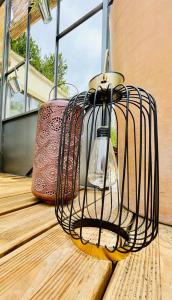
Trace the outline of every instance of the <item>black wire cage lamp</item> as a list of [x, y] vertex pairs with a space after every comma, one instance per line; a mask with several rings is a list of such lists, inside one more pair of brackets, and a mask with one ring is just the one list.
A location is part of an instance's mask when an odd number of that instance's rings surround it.
[[[124, 85], [124, 78], [122, 74], [115, 72], [107, 72], [98, 75], [91, 80], [89, 91], [78, 94], [70, 100], [63, 117], [59, 156], [57, 187], [57, 198], [55, 211], [59, 223], [65, 232], [71, 236], [75, 244], [82, 250], [87, 253], [103, 259], [119, 260], [126, 257], [129, 253], [138, 251], [150, 244], [155, 238], [158, 232], [159, 210], [159, 177], [158, 154], [157, 111], [154, 98], [142, 88]], [[71, 182], [74, 198], [66, 203], [65, 196]], [[115, 151], [112, 143], [114, 128], [116, 135]], [[81, 173], [83, 178], [83, 167], [84, 169], [84, 179], [81, 187]], [[80, 187], [76, 197], [76, 189], [79, 185]], [[73, 152], [73, 161], [70, 159]]]

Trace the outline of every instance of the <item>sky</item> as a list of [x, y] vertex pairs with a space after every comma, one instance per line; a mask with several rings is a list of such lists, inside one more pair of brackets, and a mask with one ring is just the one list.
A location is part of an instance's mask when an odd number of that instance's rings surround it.
[[[101, 71], [101, 43], [102, 21], [102, 12], [99, 12], [94, 16], [62, 39], [61, 38], [59, 51], [62, 52], [64, 58], [68, 66], [67, 73], [65, 77], [66, 81], [75, 85], [76, 85], [80, 92], [88, 89], [88, 83], [90, 79]], [[52, 14], [53, 20], [48, 24], [44, 24], [41, 20], [32, 26], [31, 31], [31, 36], [38, 44], [41, 50], [41, 56], [54, 52], [55, 46], [56, 18], [56, 9], [52, 9]], [[63, 0], [61, 3], [60, 30], [61, 32], [63, 30], [102, 1], [98, 0]]]

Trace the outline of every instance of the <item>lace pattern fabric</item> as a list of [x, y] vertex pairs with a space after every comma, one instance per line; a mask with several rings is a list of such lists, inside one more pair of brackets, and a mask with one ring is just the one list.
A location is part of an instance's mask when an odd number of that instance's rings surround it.
[[[58, 161], [60, 140], [60, 136], [62, 128], [62, 124], [63, 114], [69, 101], [63, 100], [53, 100], [55, 101], [50, 101], [41, 107], [38, 116], [37, 129], [35, 149], [33, 169], [32, 191], [35, 196], [45, 201], [53, 204], [55, 200], [56, 196], [57, 185], [58, 171]], [[66, 163], [68, 165], [69, 175], [68, 177], [69, 179], [67, 183], [63, 181], [63, 175], [59, 184], [61, 184], [61, 188], [65, 190], [65, 201], [72, 199], [76, 196], [76, 193], [79, 188], [79, 181], [77, 178], [75, 181], [75, 193], [73, 196], [73, 176], [78, 177], [77, 162], [78, 145], [80, 132], [80, 126], [78, 126], [78, 120], [80, 113], [80, 108], [76, 109], [75, 117], [77, 124], [77, 126], [72, 127], [70, 139], [66, 137], [65, 142], [65, 148], [70, 149], [70, 153], [69, 157], [64, 151], [63, 173], [65, 178]], [[68, 160], [65, 158], [68, 157]]]

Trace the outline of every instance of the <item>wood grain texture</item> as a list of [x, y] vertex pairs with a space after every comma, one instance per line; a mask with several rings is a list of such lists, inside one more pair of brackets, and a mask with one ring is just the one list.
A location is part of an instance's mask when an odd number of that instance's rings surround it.
[[110, 262], [106, 261], [97, 260], [80, 252], [73, 244], [67, 235], [57, 226], [29, 242], [12, 253], [2, 259], [0, 265], [0, 299], [6, 300], [7, 299], [21, 300], [32, 299], [55, 299], [86, 300], [101, 299], [112, 271], [112, 266]]
[[9, 178], [14, 177], [22, 177], [17, 175], [6, 173], [1, 173], [0, 171], [0, 178], [5, 178], [5, 177]]
[[160, 259], [161, 279], [162, 295], [162, 300], [171, 300], [172, 298], [172, 227], [168, 226], [160, 225], [159, 235], [159, 239]]
[[139, 252], [131, 255], [125, 260], [118, 263], [107, 289], [103, 299], [108, 300], [114, 299], [121, 300], [130, 299], [135, 300], [142, 299], [157, 300], [161, 299], [160, 282], [160, 275], [159, 254], [158, 239], [151, 244], [151, 245]]
[[36, 204], [40, 202], [37, 198], [34, 197], [32, 193], [26, 193], [24, 194], [18, 195], [1, 198], [0, 199], [0, 216], [8, 213], [11, 212], [28, 207]]
[[[0, 200], [0, 257], [8, 253], [19, 246], [24, 243], [52, 227], [57, 224], [57, 220], [55, 216], [55, 210], [53, 206], [50, 206], [44, 203], [32, 205], [39, 202], [32, 195], [31, 193], [23, 193], [25, 187], [30, 190], [31, 183], [31, 179], [29, 178], [14, 176], [7, 174], [1, 174], [0, 177], [1, 187], [3, 186], [3, 192], [1, 188], [1, 195], [6, 195], [6, 197], [1, 197]], [[94, 197], [94, 193], [90, 190], [88, 193], [88, 201], [90, 205], [93, 201]], [[78, 204], [77, 198], [73, 201], [76, 201], [76, 213], [80, 208]], [[68, 214], [70, 210], [67, 205], [64, 209]], [[3, 214], [6, 212], [12, 212], [9, 214]], [[81, 195], [84, 193], [81, 191]], [[10, 211], [14, 210], [14, 212]]]
[[[45, 231], [57, 224], [57, 219], [56, 219], [54, 206], [50, 206], [44, 203], [42, 203], [29, 207], [13, 212], [9, 214], [3, 215], [0, 216], [0, 257], [8, 253], [17, 247]], [[91, 206], [93, 199], [93, 194], [90, 190], [89, 195], [89, 202]], [[77, 213], [77, 207], [79, 211], [79, 205], [75, 207]], [[67, 206], [64, 210], [68, 211]], [[26, 195], [27, 198], [27, 194]]]
[[137, 253], [133, 254], [125, 260], [118, 263], [109, 284], [103, 299], [106, 300], [116, 299], [119, 300], [137, 299], [156, 300], [171, 300], [172, 296], [172, 228], [164, 225], [160, 225], [159, 237], [149, 245], [149, 246]]
[[[0, 181], [10, 192], [12, 187], [14, 193], [14, 181], [19, 182], [18, 188], [19, 194], [0, 198], [0, 211], [8, 211], [8, 209], [20, 209], [5, 215], [0, 215], [0, 256], [2, 257], [0, 261], [0, 299], [4, 300], [9, 299], [19, 300], [40, 299], [85, 300], [89, 299], [94, 300], [102, 299], [107, 300], [126, 300], [130, 299], [135, 300], [171, 300], [172, 296], [172, 227], [163, 225], [160, 225], [159, 237], [151, 244], [146, 248], [139, 252], [131, 255], [124, 260], [118, 263], [112, 276], [112, 266], [111, 262], [98, 260], [85, 254], [77, 249], [66, 234], [62, 231], [59, 225], [55, 226], [57, 222], [54, 211], [54, 207], [43, 203], [35, 205], [30, 203], [35, 201], [30, 193], [23, 194], [22, 187], [26, 183], [31, 186], [31, 180], [26, 178], [16, 177], [13, 181], [13, 176], [6, 174], [0, 177]], [[89, 193], [89, 202], [92, 206], [93, 196], [92, 190]], [[29, 203], [30, 207], [23, 207]], [[98, 207], [102, 204], [98, 202]]]
[[49, 206], [45, 204], [39, 204], [31, 207], [26, 208], [0, 217], [0, 256], [2, 256], [30, 239], [48, 229], [57, 223], [57, 221], [55, 217], [54, 208]]
[[19, 180], [23, 180], [32, 181], [32, 178], [31, 177], [21, 176], [13, 174], [4, 173], [0, 173], [0, 182], [4, 182], [3, 181], [10, 183], [8, 182], [12, 182], [19, 179]]
[[32, 179], [27, 177], [18, 176], [7, 174], [0, 173], [0, 199], [6, 197], [23, 194], [23, 193], [27, 193], [31, 192], [31, 185]]

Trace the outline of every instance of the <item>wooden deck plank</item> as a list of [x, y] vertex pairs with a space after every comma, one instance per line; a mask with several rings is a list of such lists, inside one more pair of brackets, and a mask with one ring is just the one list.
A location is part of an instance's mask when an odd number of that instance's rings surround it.
[[[172, 227], [160, 225], [159, 239], [157, 238], [151, 245], [139, 252], [131, 255], [126, 259], [118, 263], [108, 285], [108, 281], [112, 273], [112, 266], [110, 262], [104, 261], [100, 261], [84, 254], [77, 249], [59, 227], [55, 226], [57, 222], [54, 212], [54, 207], [38, 203], [30, 192], [31, 182], [31, 178], [28, 178], [6, 174], [0, 174], [0, 255], [1, 259], [0, 266], [0, 299], [64, 299], [82, 299], [100, 299], [109, 300], [113, 299], [122, 300], [134, 299], [159, 300], [171, 300], [172, 290]], [[93, 194], [90, 190], [89, 200], [91, 205], [93, 198]], [[9, 214], [4, 215], [4, 213], [12, 212]], [[18, 211], [10, 212], [18, 209]]]
[[22, 176], [11, 174], [4, 173], [0, 173], [0, 183], [10, 183], [17, 182], [15, 183], [22, 181], [27, 181], [31, 182], [32, 180], [32, 178], [30, 177]]
[[12, 196], [1, 198], [0, 199], [0, 216], [8, 213], [11, 212], [28, 207], [36, 204], [40, 203], [40, 199], [39, 201], [36, 197], [35, 198], [31, 192], [29, 193], [27, 193], [19, 195]]
[[7, 173], [0, 173], [0, 178], [15, 178], [13, 177], [18, 178], [22, 178], [20, 177], [24, 178], [28, 178], [28, 176], [20, 175], [13, 174]]
[[26, 180], [24, 181], [26, 182], [18, 182], [17, 184], [14, 182], [6, 184], [0, 184], [0, 199], [6, 197], [17, 195], [25, 193], [31, 192], [31, 183]]
[[0, 178], [8, 178], [17, 177], [15, 176], [20, 177], [22, 177], [14, 174], [5, 173], [1, 173], [0, 171]]
[[[50, 206], [44, 203], [41, 203], [36, 205], [7, 214], [0, 216], [0, 257], [8, 253], [22, 244], [25, 243], [32, 238], [54, 226], [57, 224], [57, 220], [55, 216], [55, 211], [54, 206]], [[87, 193], [89, 194], [88, 201], [91, 205], [95, 194], [91, 190]], [[80, 209], [78, 203], [75, 207], [76, 213]], [[67, 205], [64, 209], [68, 210]], [[27, 197], [27, 194], [24, 195]], [[78, 202], [76, 198], [77, 204]]]
[[159, 299], [167, 300], [171, 300], [172, 296], [172, 227], [160, 225], [159, 238], [152, 242], [149, 246], [137, 253], [133, 253], [125, 260], [119, 262], [116, 267], [105, 294], [102, 300], [109, 300], [113, 299], [124, 300], [133, 299], [161, 300]]
[[103, 300], [112, 300], [110, 299], [126, 300], [130, 299], [135, 300], [141, 299], [154, 300], [160, 300], [160, 274], [159, 255], [159, 251], [158, 242], [156, 239], [151, 245], [139, 252], [131, 255], [123, 261], [118, 262], [105, 294]]
[[159, 235], [159, 239], [160, 259], [161, 279], [161, 281], [162, 299], [165, 300], [171, 300], [172, 298], [172, 226], [159, 225], [159, 229], [160, 228]]
[[53, 299], [88, 300], [101, 299], [112, 271], [112, 264], [107, 261], [102, 261], [86, 255], [78, 250], [66, 234], [57, 226], [27, 243], [5, 257], [1, 259], [0, 268], [0, 299], [6, 300], [7, 299], [46, 299]]
[[54, 208], [45, 204], [39, 204], [34, 206], [23, 209], [0, 217], [0, 257], [32, 238], [48, 229], [57, 223], [57, 221], [55, 217]]
[[20, 176], [13, 175], [0, 173], [0, 199], [6, 197], [17, 195], [24, 193], [28, 193], [31, 192], [31, 188], [32, 178]]

